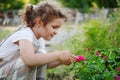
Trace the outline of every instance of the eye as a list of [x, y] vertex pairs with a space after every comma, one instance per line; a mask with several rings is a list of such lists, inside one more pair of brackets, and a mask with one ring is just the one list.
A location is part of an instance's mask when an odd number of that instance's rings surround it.
[[58, 29], [60, 27], [58, 26], [53, 26], [52, 25], [53, 29]]

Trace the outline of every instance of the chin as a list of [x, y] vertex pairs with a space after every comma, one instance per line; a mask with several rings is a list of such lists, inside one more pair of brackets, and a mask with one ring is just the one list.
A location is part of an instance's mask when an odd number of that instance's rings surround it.
[[46, 39], [45, 37], [45, 40], [49, 41], [53, 38], [48, 38]]
[[43, 38], [47, 41], [50, 41], [53, 37], [45, 37]]

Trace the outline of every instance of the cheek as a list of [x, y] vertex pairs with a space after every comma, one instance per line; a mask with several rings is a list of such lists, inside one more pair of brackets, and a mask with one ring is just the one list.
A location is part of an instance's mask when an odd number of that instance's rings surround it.
[[51, 33], [51, 30], [49, 29], [45, 29], [44, 32], [44, 37], [48, 37]]
[[47, 28], [45, 32], [46, 33], [52, 33], [53, 31], [53, 29], [51, 28]]

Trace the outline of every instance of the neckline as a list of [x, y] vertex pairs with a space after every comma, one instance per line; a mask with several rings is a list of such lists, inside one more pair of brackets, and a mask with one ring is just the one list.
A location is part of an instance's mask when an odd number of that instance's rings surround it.
[[31, 28], [26, 26], [26, 29], [27, 27], [32, 34], [35, 40], [40, 40], [38, 39], [37, 39], [34, 33]]

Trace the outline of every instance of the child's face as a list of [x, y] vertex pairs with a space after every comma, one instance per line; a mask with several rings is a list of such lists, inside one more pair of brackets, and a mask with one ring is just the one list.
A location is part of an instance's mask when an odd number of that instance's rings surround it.
[[58, 30], [62, 25], [64, 23], [64, 19], [61, 18], [57, 18], [55, 19], [51, 22], [50, 22], [45, 26], [44, 26], [42, 30], [41, 37], [42, 37], [46, 40], [50, 40], [56, 35]]

